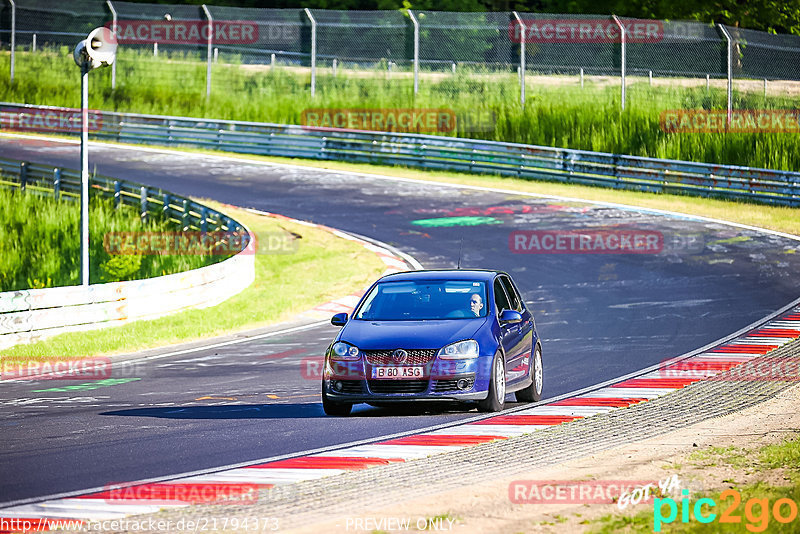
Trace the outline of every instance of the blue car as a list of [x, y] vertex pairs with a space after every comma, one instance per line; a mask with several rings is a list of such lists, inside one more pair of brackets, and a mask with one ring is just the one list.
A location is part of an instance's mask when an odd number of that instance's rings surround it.
[[518, 401], [531, 402], [541, 399], [543, 380], [541, 345], [532, 316], [510, 276], [504, 272], [479, 270], [426, 270], [386, 275], [372, 285], [359, 302], [351, 317], [344, 313], [334, 315], [330, 323], [343, 327], [326, 351], [322, 383], [322, 397], [325, 414], [347, 416], [356, 402], [380, 405], [396, 402], [421, 401], [462, 401], [476, 404], [480, 411], [494, 412], [503, 410], [507, 393], [514, 392]]

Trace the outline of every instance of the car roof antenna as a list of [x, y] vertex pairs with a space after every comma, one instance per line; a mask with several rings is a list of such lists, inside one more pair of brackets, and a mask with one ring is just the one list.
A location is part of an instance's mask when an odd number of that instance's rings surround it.
[[462, 235], [460, 243], [459, 254], [458, 258], [457, 269], [460, 269], [461, 260], [462, 256], [463, 244], [463, 235]]

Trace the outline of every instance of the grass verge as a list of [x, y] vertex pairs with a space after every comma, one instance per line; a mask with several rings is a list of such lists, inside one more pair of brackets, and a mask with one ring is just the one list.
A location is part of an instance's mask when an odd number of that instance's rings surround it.
[[[0, 292], [81, 284], [80, 261], [80, 202], [63, 197], [59, 200], [32, 192], [5, 188], [0, 185], [0, 249], [7, 253], [0, 255]], [[105, 248], [105, 237], [145, 234], [169, 235], [177, 230], [169, 221], [151, 214], [146, 222], [142, 222], [137, 208], [124, 204], [115, 209], [111, 199], [92, 196], [90, 203], [90, 280], [91, 284], [149, 278], [199, 268], [226, 259], [229, 255], [200, 253], [201, 249], [196, 249], [194, 254], [112, 254], [113, 250]]]
[[[634, 155], [790, 170], [800, 169], [800, 137], [795, 130], [743, 133], [712, 131], [700, 133], [666, 131], [661, 122], [662, 110], [725, 110], [727, 93], [722, 87], [682, 86], [687, 80], [675, 79], [663, 85], [651, 86], [645, 77], [630, 77], [625, 111], [620, 110], [619, 84], [591, 76], [582, 88], [577, 77], [531, 76], [526, 88], [526, 106], [520, 106], [517, 74], [461, 65], [456, 75], [424, 73], [416, 96], [410, 76], [388, 77], [385, 69], [342, 69], [338, 76], [322, 68], [316, 79], [316, 95], [311, 98], [309, 70], [241, 64], [241, 57], [227, 54], [212, 66], [212, 94], [206, 99], [206, 64], [200, 55], [163, 51], [156, 58], [148, 51], [122, 48], [117, 55], [117, 88], [111, 89], [111, 69], [100, 69], [92, 73], [89, 107], [99, 110], [294, 124], [302, 124], [304, 112], [310, 109], [447, 109], [459, 117], [454, 128], [430, 131], [444, 135]], [[10, 55], [0, 53], [0, 101], [79, 108], [79, 81], [69, 48], [43, 48], [34, 53], [21, 51], [16, 55], [15, 80], [9, 80]], [[797, 100], [781, 92], [765, 95], [760, 91], [743, 91], [737, 83], [732, 94], [734, 110], [794, 109]]]
[[[691, 494], [687, 506], [688, 515], [684, 517], [681, 497], [675, 497], [677, 513], [673, 520], [656, 522], [656, 517], [670, 517], [670, 508], [668, 504], [663, 505], [659, 514], [657, 503], [634, 515], [608, 514], [591, 523], [591, 533], [635, 533], [670, 532], [693, 533], [767, 532], [790, 533], [798, 532], [800, 496], [800, 437], [796, 434], [779, 443], [752, 450], [718, 447], [697, 452], [687, 458], [687, 464], [705, 468], [722, 465], [758, 474], [759, 481], [738, 487], [733, 479], [723, 481], [730, 484], [727, 489]], [[708, 500], [700, 509], [703, 516], [712, 519], [704, 524], [696, 516], [696, 503], [703, 498], [710, 499], [717, 505], [710, 508]], [[786, 484], [778, 484], [766, 480], [783, 480]]]
[[323, 302], [364, 288], [385, 270], [383, 262], [360, 244], [339, 238], [324, 230], [284, 220], [253, 214], [244, 210], [204, 199], [200, 201], [225, 213], [248, 226], [255, 233], [289, 232], [299, 240], [296, 251], [288, 254], [257, 254], [255, 258], [255, 281], [247, 289], [214, 307], [187, 311], [153, 320], [141, 321], [99, 330], [63, 334], [29, 345], [19, 345], [3, 351], [2, 359], [15, 362], [71, 359], [96, 355], [129, 352], [176, 343], [222, 335], [253, 328], [288, 319]]

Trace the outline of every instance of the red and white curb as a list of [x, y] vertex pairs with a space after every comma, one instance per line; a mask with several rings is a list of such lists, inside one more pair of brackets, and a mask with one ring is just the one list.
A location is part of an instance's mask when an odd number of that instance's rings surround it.
[[124, 488], [0, 509], [0, 526], [3, 519], [30, 520], [33, 529], [45, 529], [55, 521], [70, 519], [86, 522], [120, 518], [199, 503], [235, 502], [256, 496], [258, 488], [269, 488], [397, 462], [402, 462], [498, 440], [502, 440], [647, 401], [701, 380], [712, 379], [721, 373], [731, 371], [726, 377], [732, 380], [800, 380], [797, 362], [791, 361], [789, 367], [747, 368], [750, 361], [800, 337], [800, 305], [737, 337], [688, 358], [665, 361], [658, 369], [594, 390], [531, 408], [519, 410], [456, 426], [298, 457], [153, 483], [132, 483]]

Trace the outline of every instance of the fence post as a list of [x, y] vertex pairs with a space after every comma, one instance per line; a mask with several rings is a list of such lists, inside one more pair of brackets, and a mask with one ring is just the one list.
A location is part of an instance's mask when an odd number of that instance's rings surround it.
[[338, 62], [336, 57], [332, 61], [332, 74], [334, 78], [336, 77], [337, 73], [337, 66]]
[[140, 196], [140, 214], [142, 222], [146, 222], [147, 220], [148, 201], [147, 198], [147, 187], [142, 186]]
[[523, 109], [524, 109], [526, 96], [525, 89], [525, 80], [526, 58], [525, 42], [526, 38], [525, 33], [525, 27], [523, 21], [515, 10], [513, 14], [520, 27], [520, 67], [519, 65], [520, 73], [520, 102]]
[[584, 87], [584, 69], [582, 66], [580, 69], [580, 83], [582, 90]]
[[20, 190], [23, 191], [25, 190], [27, 185], [28, 163], [26, 162], [20, 162]]
[[418, 93], [419, 69], [419, 23], [416, 17], [409, 8], [408, 13], [414, 27], [413, 34], [413, 66], [414, 88], [413, 92], [414, 92], [415, 97]]
[[208, 211], [206, 207], [201, 208], [201, 216], [200, 227], [201, 233], [206, 233], [207, 231], [207, 225]]
[[169, 217], [169, 213], [171, 198], [170, 194], [166, 193], [163, 196], [163, 201], [162, 212], [167, 219]]
[[15, 54], [16, 32], [16, 5], [14, 0], [9, 0], [11, 7], [11, 22], [10, 51], [10, 81], [13, 82], [15, 74]]
[[309, 9], [305, 8], [304, 10], [311, 24], [311, 81], [310, 94], [313, 99], [315, 95], [316, 75], [316, 34], [317, 24]]
[[276, 61], [276, 54], [274, 53], [272, 53], [270, 57], [270, 69], [273, 70], [274, 70], [275, 65]]
[[620, 20], [616, 15], [612, 15], [613, 20], [617, 25], [620, 31], [621, 45], [621, 108], [624, 112], [626, 103], [626, 31]]
[[729, 129], [732, 119], [732, 62], [733, 48], [731, 36], [724, 25], [720, 24], [719, 27], [727, 43], [727, 90], [727, 120], [726, 125]]
[[53, 172], [54, 192], [54, 196], [55, 200], [60, 200], [61, 178], [61, 168], [54, 168]]
[[[112, 4], [111, 0], [106, 0], [107, 5], [112, 15], [112, 32], [116, 38], [117, 34], [118, 22], [118, 16], [116, 11]], [[116, 60], [111, 65], [111, 88], [115, 90], [116, 84]]]
[[33, 33], [32, 38], [32, 52], [36, 53], [37, 43], [37, 34], [35, 33]]
[[188, 223], [190, 212], [190, 207], [188, 199], [184, 199], [182, 203], [183, 207], [183, 212], [181, 217], [182, 231], [188, 231], [189, 227]]
[[213, 19], [205, 3], [202, 8], [207, 18], [208, 24], [207, 53], [207, 70], [206, 93], [206, 97], [210, 97], [211, 91], [212, 58], [213, 27]]
[[121, 203], [122, 198], [121, 197], [121, 185], [120, 181], [116, 180], [114, 182], [114, 195], [113, 199], [115, 209], [119, 207]]

